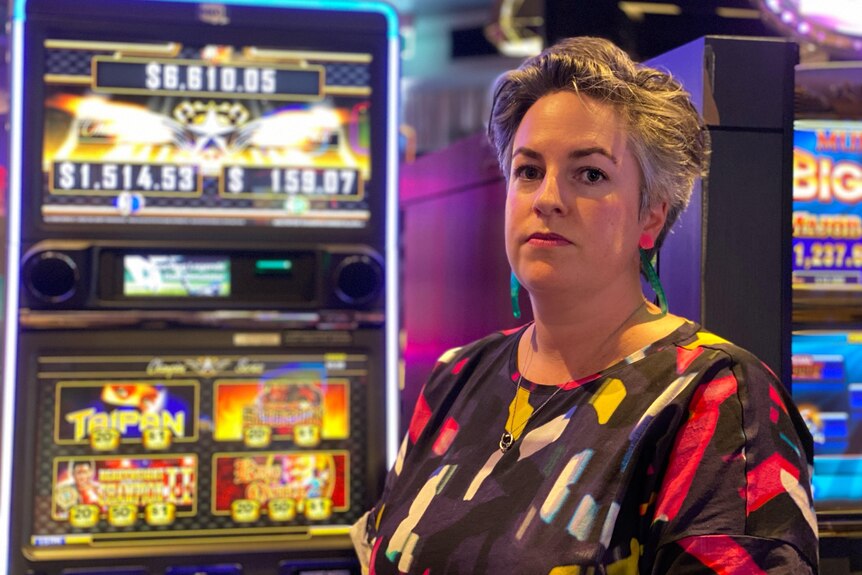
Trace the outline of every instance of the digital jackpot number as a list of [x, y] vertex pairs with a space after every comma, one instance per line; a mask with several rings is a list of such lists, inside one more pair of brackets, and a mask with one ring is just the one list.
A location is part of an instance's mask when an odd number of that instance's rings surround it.
[[240, 63], [214, 62], [199, 60], [156, 60], [131, 57], [93, 56], [93, 88], [98, 92], [151, 95], [155, 93], [182, 95], [201, 95], [280, 100], [319, 100], [324, 82], [325, 67], [317, 65], [288, 65], [268, 66]]
[[51, 192], [127, 192], [196, 193], [200, 191], [197, 166], [187, 165], [139, 164], [102, 163], [62, 161], [54, 164], [51, 185]]
[[247, 168], [232, 166], [224, 171], [225, 191], [229, 194], [241, 194], [245, 193], [283, 195], [327, 196], [336, 198], [340, 196], [358, 196], [360, 192], [360, 178], [358, 170], [350, 168], [320, 168], [310, 167], [300, 168], [296, 167], [278, 168]]
[[799, 241], [793, 243], [794, 268], [799, 269], [844, 269], [855, 270], [862, 269], [862, 242], [818, 241], [808, 243]]
[[277, 94], [277, 71], [273, 69], [249, 67], [212, 66], [169, 64], [150, 62], [145, 69], [146, 76], [145, 87], [149, 90], [259, 94]]

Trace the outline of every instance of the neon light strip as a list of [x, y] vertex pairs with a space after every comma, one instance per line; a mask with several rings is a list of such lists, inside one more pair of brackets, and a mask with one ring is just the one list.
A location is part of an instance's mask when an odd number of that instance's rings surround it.
[[[388, 57], [388, 117], [387, 150], [386, 247], [389, 258], [386, 272], [387, 310], [385, 367], [386, 371], [386, 443], [387, 463], [391, 468], [397, 455], [399, 428], [399, 373], [400, 323], [398, 313], [398, 173], [397, 130], [398, 120], [399, 42], [397, 16], [393, 8], [388, 5], [361, 1], [356, 2], [321, 0], [226, 0], [226, 4], [382, 13], [387, 19]], [[0, 432], [0, 529], [11, 534], [12, 458], [16, 395], [20, 238], [20, 205], [22, 178], [22, 159], [23, 43], [26, 0], [16, 0], [13, 11], [12, 34], [13, 45], [11, 111], [10, 177], [8, 211], [6, 330], [3, 382], [2, 428]], [[11, 567], [11, 559], [8, 537], [0, 537], [0, 566]], [[193, 3], [198, 0], [174, 0]]]
[[387, 428], [386, 441], [387, 467], [391, 468], [394, 464], [399, 448], [399, 428], [400, 398], [399, 381], [400, 319], [398, 314], [400, 297], [398, 281], [399, 276], [398, 221], [398, 122], [399, 67], [400, 45], [397, 34], [392, 35], [390, 29], [388, 72], [388, 111], [387, 158], [388, 163], [386, 215], [386, 251], [388, 258], [386, 273], [386, 339], [387, 343], [386, 356], [386, 424]]
[[23, 49], [24, 21], [16, 18], [12, 23], [12, 68], [10, 161], [8, 197], [8, 229], [5, 322], [6, 320], [2, 404], [2, 428], [0, 434], [0, 517], [0, 553], [0, 572], [9, 572], [11, 561], [9, 542], [12, 531], [10, 507], [12, 502], [13, 448], [16, 396], [18, 319], [18, 298], [20, 253], [20, 204], [22, 192], [22, 155]]

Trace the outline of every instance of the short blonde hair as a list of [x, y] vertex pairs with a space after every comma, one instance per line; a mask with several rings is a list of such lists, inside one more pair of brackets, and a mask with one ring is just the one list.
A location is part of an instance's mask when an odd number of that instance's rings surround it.
[[660, 247], [668, 232], [688, 203], [695, 179], [707, 174], [710, 151], [710, 137], [703, 120], [680, 83], [667, 73], [634, 63], [625, 52], [607, 40], [591, 37], [577, 37], [561, 41], [538, 55], [527, 60], [518, 68], [500, 76], [495, 85], [488, 134], [497, 154], [500, 166], [508, 180], [511, 167], [514, 135], [528, 109], [543, 96], [566, 90], [581, 94], [615, 107], [628, 127], [630, 146], [641, 170], [640, 213], [661, 202], [668, 203], [667, 220], [656, 241], [655, 250]]

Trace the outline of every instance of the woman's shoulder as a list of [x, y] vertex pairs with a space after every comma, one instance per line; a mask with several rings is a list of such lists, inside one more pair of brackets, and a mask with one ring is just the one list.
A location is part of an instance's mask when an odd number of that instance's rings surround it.
[[677, 366], [688, 366], [688, 374], [697, 374], [692, 382], [706, 394], [707, 388], [732, 390], [739, 402], [739, 407], [751, 417], [766, 413], [774, 424], [778, 413], [776, 409], [785, 413], [796, 430], [809, 456], [812, 450], [808, 430], [795, 407], [791, 395], [779, 376], [764, 362], [750, 351], [714, 334], [695, 323], [688, 334], [677, 341]]
[[724, 363], [729, 367], [749, 369], [759, 372], [763, 371], [771, 377], [777, 379], [773, 371], [760, 359], [755, 354], [725, 338], [712, 332], [695, 322], [687, 321], [674, 335], [673, 344], [677, 349], [677, 356], [690, 356], [692, 360], [702, 355], [711, 365], [717, 362]]
[[465, 345], [449, 349], [440, 356], [420, 392], [412, 416], [408, 436], [414, 444], [434, 413], [444, 412], [455, 403], [466, 385], [470, 382], [474, 385], [481, 385], [490, 377], [500, 373], [502, 367], [506, 364], [519, 335], [527, 326], [512, 330], [495, 332]]
[[436, 362], [432, 375], [447, 371], [455, 375], [460, 374], [468, 364], [475, 364], [481, 359], [501, 357], [511, 350], [511, 346], [517, 342], [520, 336], [529, 324], [512, 329], [504, 330], [494, 332], [464, 345], [451, 348], [440, 355]]

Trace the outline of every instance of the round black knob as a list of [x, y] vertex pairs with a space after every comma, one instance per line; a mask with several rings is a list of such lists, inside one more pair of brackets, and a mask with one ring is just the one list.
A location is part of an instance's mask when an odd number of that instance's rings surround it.
[[47, 251], [36, 254], [28, 261], [25, 276], [29, 289], [34, 296], [46, 302], [55, 303], [66, 301], [75, 294], [79, 278], [78, 267], [72, 259], [63, 253], [51, 251]]
[[335, 291], [339, 299], [346, 303], [353, 305], [364, 304], [376, 297], [380, 291], [383, 280], [383, 271], [381, 265], [372, 257], [365, 255], [356, 255], [345, 258], [337, 267], [335, 273], [336, 282]]

